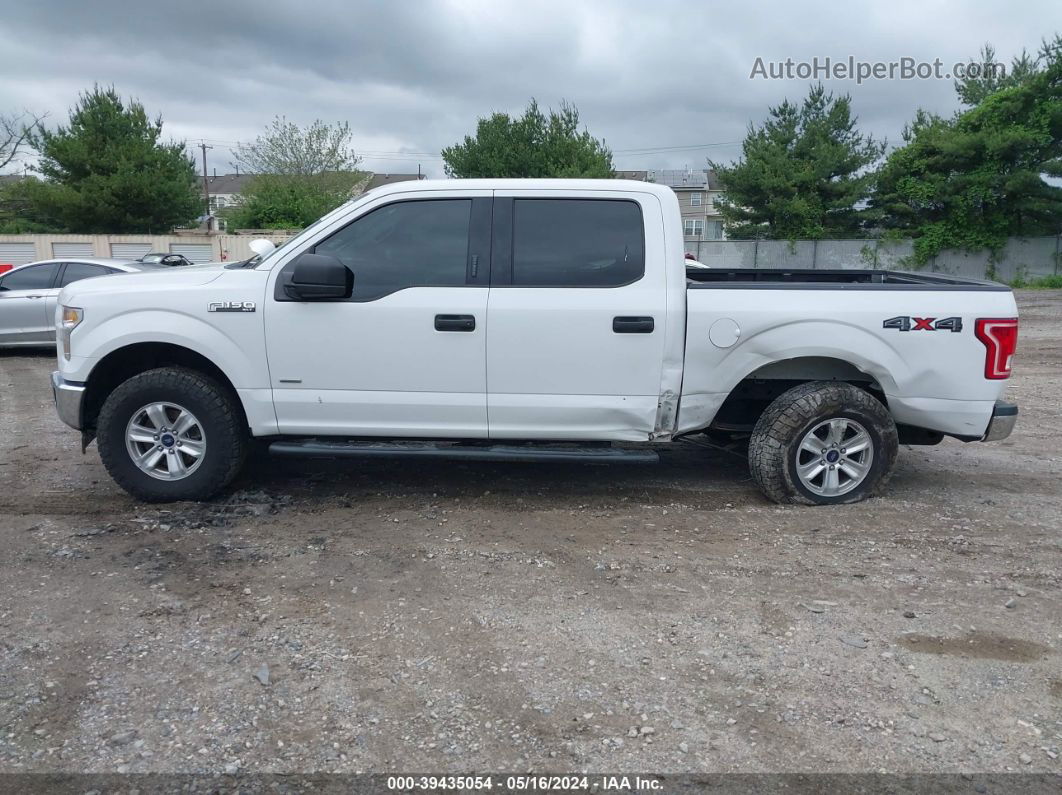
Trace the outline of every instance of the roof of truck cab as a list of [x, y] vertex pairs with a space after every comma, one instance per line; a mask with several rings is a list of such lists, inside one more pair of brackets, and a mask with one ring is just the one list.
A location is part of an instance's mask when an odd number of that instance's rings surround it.
[[375, 188], [370, 192], [375, 196], [412, 192], [476, 190], [484, 190], [599, 191], [648, 193], [665, 196], [674, 196], [673, 191], [667, 186], [641, 181], [603, 178], [599, 179], [451, 179], [396, 182]]

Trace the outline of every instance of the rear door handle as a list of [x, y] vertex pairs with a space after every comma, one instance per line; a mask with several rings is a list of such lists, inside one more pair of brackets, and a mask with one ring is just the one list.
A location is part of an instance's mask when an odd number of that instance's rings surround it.
[[654, 318], [650, 316], [618, 316], [613, 318], [613, 333], [653, 333], [655, 325]]
[[474, 315], [456, 315], [440, 314], [435, 316], [434, 323], [435, 330], [440, 331], [446, 331], [469, 332], [474, 331], [476, 326]]

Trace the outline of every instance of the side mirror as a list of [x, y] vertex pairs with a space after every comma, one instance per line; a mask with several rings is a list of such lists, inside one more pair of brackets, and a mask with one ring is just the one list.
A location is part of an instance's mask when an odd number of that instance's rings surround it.
[[275, 249], [277, 246], [268, 239], [261, 238], [252, 240], [249, 244], [249, 249], [255, 254], [264, 257]]
[[295, 260], [290, 281], [284, 288], [287, 295], [293, 299], [306, 301], [337, 300], [348, 298], [352, 295], [354, 275], [341, 261], [332, 256], [304, 253]]

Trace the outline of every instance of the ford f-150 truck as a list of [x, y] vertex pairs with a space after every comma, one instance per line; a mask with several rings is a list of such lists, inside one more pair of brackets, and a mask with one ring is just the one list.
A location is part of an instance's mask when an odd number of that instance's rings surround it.
[[662, 445], [701, 433], [747, 439], [752, 477], [772, 501], [814, 504], [853, 502], [881, 490], [894, 466], [899, 444], [936, 444], [945, 436], [989, 442], [1009, 435], [1018, 407], [1001, 401], [1017, 339], [1016, 304], [1008, 287], [939, 275], [871, 270], [686, 270], [679, 207], [671, 189], [648, 183], [605, 180], [454, 180], [399, 183], [375, 189], [343, 205], [280, 247], [243, 263], [81, 281], [62, 289], [57, 310], [58, 366], [52, 385], [60, 418], [82, 432], [82, 450], [95, 438], [105, 467], [124, 489], [144, 500], [206, 499], [235, 477], [252, 443], [280, 455], [453, 457], [474, 460], [649, 461]]

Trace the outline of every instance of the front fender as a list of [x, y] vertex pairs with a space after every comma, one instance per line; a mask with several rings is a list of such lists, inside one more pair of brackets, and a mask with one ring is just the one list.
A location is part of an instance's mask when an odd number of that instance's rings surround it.
[[63, 377], [68, 381], [85, 382], [95, 364], [114, 351], [138, 343], [168, 343], [189, 349], [201, 355], [219, 367], [237, 389], [268, 389], [270, 385], [264, 358], [264, 345], [260, 319], [252, 320], [241, 313], [221, 315], [232, 328], [227, 331], [192, 314], [177, 310], [143, 309], [115, 315], [87, 328], [74, 330], [72, 337], [72, 356], [68, 362], [61, 362]]

